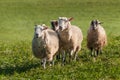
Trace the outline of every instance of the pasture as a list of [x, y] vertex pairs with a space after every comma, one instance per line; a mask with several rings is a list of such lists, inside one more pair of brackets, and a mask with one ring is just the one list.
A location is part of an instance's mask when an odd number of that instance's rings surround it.
[[[6, 0], [0, 0], [0, 80], [119, 80], [120, 78], [120, 30], [120, 0], [87, 0], [62, 0], [64, 1], [58, 0]], [[50, 26], [50, 21], [56, 19], [58, 19], [59, 16], [74, 17], [74, 19], [71, 23], [80, 27], [82, 30], [84, 38], [82, 45], [82, 49], [79, 53], [79, 55], [77, 60], [75, 63], [74, 61], [69, 64], [64, 65], [66, 66], [61, 66], [61, 62], [59, 61], [55, 61], [55, 66], [49, 67], [48, 65], [46, 70], [43, 69], [40, 64], [40, 60], [35, 58], [32, 53], [31, 44], [32, 39], [33, 37], [34, 29], [34, 25], [37, 24], [41, 24], [43, 23], [49, 26]], [[90, 56], [90, 51], [87, 49], [86, 44], [86, 36], [88, 28], [89, 28], [90, 22], [90, 21], [94, 19], [99, 19], [99, 20], [104, 23], [102, 24], [106, 31], [108, 38], [108, 44], [103, 50], [103, 54], [100, 55], [94, 63], [92, 56], [91, 58]]]

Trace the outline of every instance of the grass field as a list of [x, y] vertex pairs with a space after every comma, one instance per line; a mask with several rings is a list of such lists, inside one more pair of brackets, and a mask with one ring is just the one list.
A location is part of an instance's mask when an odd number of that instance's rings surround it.
[[[37, 80], [35, 79], [42, 80], [120, 80], [120, 30], [120, 0], [66, 0], [62, 0], [64, 1], [58, 0], [6, 0], [0, 0], [0, 80]], [[34, 25], [37, 24], [41, 24], [43, 23], [49, 26], [50, 26], [50, 21], [56, 19], [58, 19], [59, 16], [74, 17], [74, 19], [71, 23], [80, 27], [82, 30], [84, 36], [84, 40], [82, 45], [82, 49], [79, 53], [78, 60], [77, 62], [72, 62], [69, 64], [64, 65], [66, 66], [61, 66], [61, 62], [59, 61], [55, 61], [55, 66], [51, 67], [47, 67], [46, 71], [41, 67], [39, 59], [36, 59], [33, 55], [31, 49], [31, 42], [33, 35], [34, 29]], [[92, 57], [89, 57], [90, 53], [86, 47], [86, 34], [91, 20], [93, 20], [94, 19], [99, 19], [99, 20], [104, 23], [102, 24], [106, 31], [108, 38], [108, 46], [105, 47], [102, 55], [100, 55], [96, 61], [97, 62], [94, 62]]]

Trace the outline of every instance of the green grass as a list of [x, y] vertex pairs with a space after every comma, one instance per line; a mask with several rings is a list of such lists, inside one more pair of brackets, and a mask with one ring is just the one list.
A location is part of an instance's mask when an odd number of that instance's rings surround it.
[[24, 80], [33, 79], [51, 80], [55, 79], [56, 80], [79, 80], [77, 79], [86, 80], [97, 80], [101, 79], [110, 80], [119, 80], [120, 78], [120, 60], [119, 62], [120, 55], [120, 51], [119, 53], [120, 47], [119, 49], [120, 41], [120, 36], [117, 37], [112, 38], [109, 40], [109, 44], [108, 46], [104, 48], [103, 54], [99, 56], [95, 62], [94, 61], [92, 57], [90, 57], [90, 54], [85, 45], [85, 41], [83, 42], [83, 46], [81, 52], [80, 52], [76, 63], [74, 61], [69, 64], [64, 65], [66, 66], [61, 66], [61, 62], [59, 61], [55, 61], [55, 66], [49, 67], [47, 64], [47, 69], [44, 70], [41, 66], [40, 63], [39, 59], [37, 59], [34, 57], [33, 57], [30, 44], [32, 43], [25, 41], [14, 43], [9, 45], [9, 42], [0, 42], [0, 50], [1, 48], [0, 55], [0, 79], [4, 80], [7, 79], [13, 80], [16, 79], [26, 79]]
[[[26, 0], [0, 0], [0, 80], [17, 80], [21, 79], [26, 80], [33, 80], [37, 79], [46, 80], [104, 80], [120, 80], [120, 60], [119, 62], [120, 56], [120, 26], [120, 8], [120, 0], [90, 0], [62, 0], [64, 1], [56, 0]], [[55, 66], [51, 67], [47, 67], [46, 71], [41, 67], [39, 59], [36, 59], [33, 55], [31, 49], [31, 42], [33, 35], [34, 29], [34, 25], [37, 24], [41, 24], [43, 23], [49, 26], [50, 26], [50, 21], [54, 19], [58, 19], [59, 15], [60, 16], [74, 17], [74, 19], [71, 23], [80, 27], [82, 30], [84, 36], [84, 40], [82, 45], [82, 49], [79, 53], [78, 60], [77, 62], [73, 62], [64, 66], [61, 66], [61, 62], [59, 61], [55, 61]], [[94, 62], [92, 57], [89, 57], [90, 53], [86, 47], [86, 34], [91, 20], [93, 20], [94, 19], [99, 19], [99, 20], [104, 23], [102, 24], [106, 31], [108, 38], [108, 46], [105, 47], [104, 50], [103, 54], [99, 56], [97, 60]]]

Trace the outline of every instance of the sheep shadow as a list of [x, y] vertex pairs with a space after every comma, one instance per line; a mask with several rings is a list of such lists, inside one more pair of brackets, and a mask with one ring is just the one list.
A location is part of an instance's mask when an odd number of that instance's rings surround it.
[[28, 71], [33, 68], [35, 68], [40, 67], [40, 63], [36, 62], [38, 63], [33, 63], [27, 64], [30, 62], [24, 62], [23, 64], [18, 66], [16, 65], [15, 67], [11, 66], [7, 66], [3, 68], [1, 66], [0, 69], [0, 75], [14, 75], [15, 72], [20, 73]]

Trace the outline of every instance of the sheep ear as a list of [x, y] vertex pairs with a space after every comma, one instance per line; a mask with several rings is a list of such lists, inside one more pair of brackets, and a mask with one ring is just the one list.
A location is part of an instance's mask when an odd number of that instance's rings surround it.
[[44, 24], [42, 24], [43, 28], [43, 30], [48, 29], [48, 27]]
[[98, 20], [96, 20], [98, 24], [103, 24], [103, 22], [101, 22]]
[[99, 24], [103, 24], [103, 22], [99, 22]]
[[44, 24], [42, 24], [42, 26], [47, 26]]
[[69, 21], [73, 20], [73, 17], [72, 17], [67, 20]]

